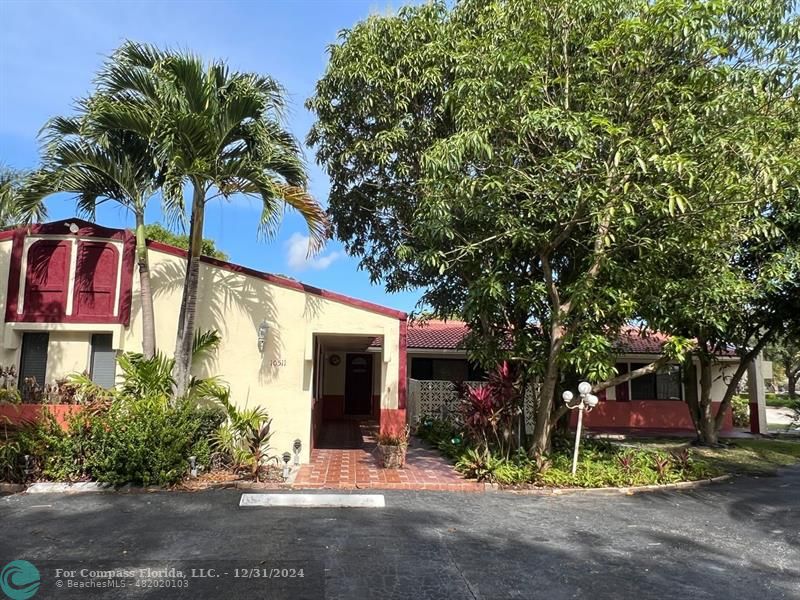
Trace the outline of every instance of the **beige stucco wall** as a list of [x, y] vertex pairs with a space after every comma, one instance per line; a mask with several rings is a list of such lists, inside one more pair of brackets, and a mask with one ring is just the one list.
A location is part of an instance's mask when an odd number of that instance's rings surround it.
[[[232, 399], [241, 406], [264, 405], [273, 419], [272, 449], [277, 455], [289, 450], [295, 438], [301, 440], [303, 449], [301, 459], [306, 462], [309, 458], [311, 425], [314, 334], [383, 335], [383, 352], [375, 355], [376, 393], [381, 393], [381, 408], [398, 408], [399, 340], [399, 319], [266, 282], [262, 279], [202, 263], [198, 303], [197, 329], [215, 328], [222, 334], [222, 342], [216, 357], [198, 370], [198, 375], [220, 375], [231, 388]], [[151, 249], [150, 255], [154, 294], [158, 348], [170, 354], [173, 350], [180, 307], [185, 260], [181, 258]], [[126, 351], [141, 351], [141, 316], [138, 279], [135, 275], [134, 280], [131, 325], [124, 334], [123, 346]], [[257, 349], [257, 328], [263, 319], [269, 324], [265, 351], [262, 356]]]
[[91, 342], [92, 333], [83, 332], [58, 331], [50, 333], [47, 361], [47, 382], [50, 383], [71, 373], [89, 371], [90, 364]]

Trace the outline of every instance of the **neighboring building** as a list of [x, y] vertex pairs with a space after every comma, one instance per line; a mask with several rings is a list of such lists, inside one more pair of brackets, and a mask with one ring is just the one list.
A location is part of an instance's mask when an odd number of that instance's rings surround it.
[[[629, 429], [674, 431], [678, 430], [695, 431], [686, 402], [689, 397], [697, 398], [700, 392], [699, 369], [696, 360], [689, 365], [671, 364], [655, 374], [639, 377], [603, 391], [599, 395], [601, 401], [595, 409], [585, 417], [585, 426], [597, 430], [624, 430]], [[442, 406], [450, 404], [455, 396], [450, 387], [435, 382], [458, 381], [479, 381], [485, 379], [482, 370], [468, 362], [462, 342], [469, 330], [463, 322], [431, 320], [421, 326], [409, 327], [407, 341], [411, 396], [409, 400], [409, 413], [412, 419], [426, 415], [433, 416]], [[617, 344], [619, 355], [616, 362], [617, 373], [625, 373], [651, 363], [660, 355], [666, 337], [659, 334], [642, 337], [637, 329], [631, 328], [623, 333]], [[738, 357], [732, 353], [720, 355], [713, 369], [712, 399], [715, 403], [715, 411], [739, 362]], [[766, 431], [764, 397], [760, 394], [761, 402], [751, 403], [751, 432]], [[729, 410], [723, 428], [724, 433], [733, 430], [732, 418]], [[433, 382], [418, 386], [417, 382]], [[573, 413], [573, 422], [578, 417]], [[530, 417], [526, 423], [532, 424]]]
[[[406, 424], [407, 387], [436, 389], [439, 400], [451, 394], [451, 381], [482, 380], [485, 374], [468, 362], [460, 344], [467, 330], [461, 322], [433, 322], [408, 328], [405, 313], [220, 260], [202, 258], [196, 329], [218, 329], [222, 339], [218, 353], [197, 375], [219, 375], [230, 386], [232, 399], [240, 405], [265, 405], [273, 419], [273, 447], [279, 454], [301, 441], [301, 460], [308, 461], [310, 449], [344, 420], [368, 419], [377, 422], [383, 432], [395, 431]], [[141, 351], [142, 322], [132, 234], [125, 230], [105, 228], [76, 219], [72, 219], [0, 232], [0, 312], [0, 366], [16, 366], [21, 382], [28, 376], [47, 384], [74, 372], [88, 372], [96, 383], [110, 387], [117, 377], [116, 355], [122, 351]], [[691, 429], [685, 397], [699, 392], [694, 368], [685, 374], [677, 364], [654, 376], [640, 378], [607, 391], [600, 405], [587, 418], [588, 427]], [[179, 315], [186, 252], [158, 242], [148, 242], [159, 348], [171, 354]], [[622, 342], [619, 368], [623, 371], [651, 361], [663, 340], [629, 335]], [[725, 375], [735, 367], [736, 357], [722, 357], [713, 397], [721, 397]], [[263, 344], [257, 339], [262, 328], [265, 332]]]

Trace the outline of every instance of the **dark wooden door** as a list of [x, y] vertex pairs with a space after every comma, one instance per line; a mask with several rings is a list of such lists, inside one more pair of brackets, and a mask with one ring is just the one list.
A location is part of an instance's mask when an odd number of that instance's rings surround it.
[[346, 361], [345, 384], [345, 415], [371, 415], [372, 401], [372, 385], [373, 363], [372, 354], [347, 354]]

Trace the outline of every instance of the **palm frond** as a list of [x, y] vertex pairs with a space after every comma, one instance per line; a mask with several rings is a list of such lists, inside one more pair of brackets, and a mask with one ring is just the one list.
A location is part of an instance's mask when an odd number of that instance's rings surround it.
[[25, 224], [42, 220], [47, 215], [44, 199], [49, 193], [50, 179], [42, 172], [25, 173], [6, 168], [0, 167], [0, 227]]
[[203, 331], [199, 330], [195, 332], [192, 347], [192, 360], [194, 364], [204, 360], [213, 354], [218, 348], [221, 342], [221, 335], [217, 330], [213, 329]]

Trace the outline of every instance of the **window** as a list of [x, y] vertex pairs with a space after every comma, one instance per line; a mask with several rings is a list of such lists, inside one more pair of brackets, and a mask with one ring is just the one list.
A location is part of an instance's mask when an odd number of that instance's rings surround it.
[[[49, 333], [24, 333], [23, 336], [18, 384], [23, 392], [23, 396], [27, 395], [27, 390], [36, 386], [28, 385], [28, 380], [35, 381], [36, 385], [40, 387], [44, 387], [46, 380], [46, 374], [49, 340]], [[24, 401], [32, 400], [32, 398], [23, 398]]]
[[464, 381], [480, 381], [485, 379], [486, 373], [479, 367], [463, 359], [448, 359], [416, 357], [411, 360], [411, 378], [419, 380]]
[[[668, 365], [654, 374], [646, 375], [630, 380], [631, 400], [682, 400], [682, 382], [681, 369], [679, 365]], [[646, 366], [645, 364], [633, 363], [629, 367], [633, 370]]]
[[91, 364], [90, 369], [92, 381], [105, 388], [111, 388], [115, 386], [116, 363], [116, 353], [112, 346], [113, 338], [111, 334], [93, 334], [91, 342]]

